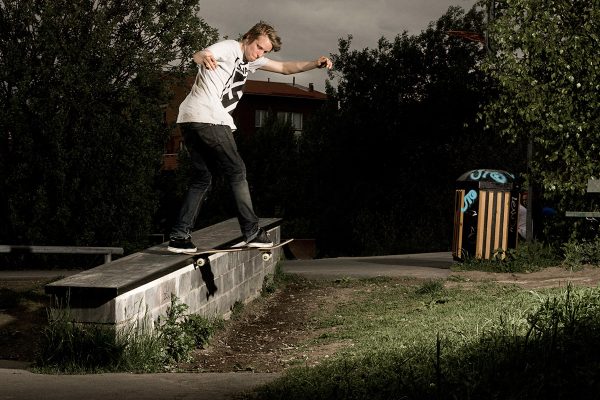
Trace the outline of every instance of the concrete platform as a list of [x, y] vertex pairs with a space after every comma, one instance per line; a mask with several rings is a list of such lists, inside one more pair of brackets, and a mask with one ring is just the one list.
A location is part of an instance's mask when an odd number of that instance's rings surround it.
[[[68, 304], [70, 316], [77, 322], [108, 325], [119, 328], [129, 325], [153, 329], [154, 323], [171, 305], [173, 296], [189, 307], [188, 312], [210, 317], [215, 316], [227, 317], [236, 302], [247, 303], [259, 295], [266, 276], [272, 274], [283, 251], [280, 247], [273, 250], [273, 257], [265, 261], [259, 251], [229, 252], [214, 253], [208, 257], [209, 262], [198, 268], [190, 255], [172, 253], [167, 250], [168, 242], [161, 244], [45, 285], [45, 293], [53, 295], [55, 305], [60, 308]], [[200, 250], [229, 247], [243, 241], [237, 219], [233, 218], [192, 233], [192, 240]], [[274, 243], [279, 243], [281, 218], [266, 218], [260, 220], [259, 226], [268, 231]]]

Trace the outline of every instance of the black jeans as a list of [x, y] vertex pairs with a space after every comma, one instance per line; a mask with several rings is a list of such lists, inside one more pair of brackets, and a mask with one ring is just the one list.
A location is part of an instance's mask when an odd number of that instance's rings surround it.
[[212, 173], [217, 167], [231, 187], [237, 208], [237, 215], [241, 231], [247, 241], [254, 239], [258, 231], [258, 218], [254, 212], [246, 176], [246, 170], [244, 162], [238, 152], [231, 128], [225, 125], [217, 125], [201, 123], [185, 123], [180, 125], [186, 148], [189, 152], [194, 169], [188, 192], [185, 198], [176, 223], [173, 227], [170, 235], [170, 239], [185, 239], [190, 237], [201, 206], [212, 183]]

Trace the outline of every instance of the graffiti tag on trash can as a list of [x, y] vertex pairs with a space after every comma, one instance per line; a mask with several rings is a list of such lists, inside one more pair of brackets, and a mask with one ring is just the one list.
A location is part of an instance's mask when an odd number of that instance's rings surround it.
[[[487, 178], [488, 177], [500, 184], [503, 184], [507, 182], [507, 177], [504, 172], [491, 170], [478, 169], [480, 170], [474, 170], [469, 176], [471, 180], [477, 181], [483, 178]], [[510, 176], [513, 178], [515, 176]]]
[[461, 208], [461, 212], [465, 212], [474, 202], [477, 198], [477, 191], [475, 190], [471, 190], [465, 195], [464, 200], [463, 207]]

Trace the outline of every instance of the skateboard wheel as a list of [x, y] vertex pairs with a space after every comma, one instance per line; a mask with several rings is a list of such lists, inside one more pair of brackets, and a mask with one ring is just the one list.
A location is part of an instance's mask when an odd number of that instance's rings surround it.
[[195, 263], [197, 267], [201, 267], [205, 265], [206, 263], [205, 259], [201, 258], [199, 258]]
[[262, 256], [263, 261], [267, 261], [271, 258], [271, 254], [267, 253], [264, 253]]

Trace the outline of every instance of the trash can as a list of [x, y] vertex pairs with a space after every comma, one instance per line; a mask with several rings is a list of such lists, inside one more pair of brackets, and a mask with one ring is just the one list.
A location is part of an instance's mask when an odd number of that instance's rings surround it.
[[465, 173], [457, 179], [455, 198], [454, 229], [452, 251], [454, 260], [463, 261], [468, 257], [473, 257], [481, 259], [489, 259], [499, 256], [503, 258], [506, 250], [510, 248], [516, 248], [518, 237], [518, 212], [519, 190], [515, 176], [508, 172], [501, 170], [477, 169]]

